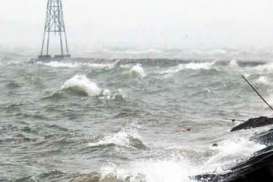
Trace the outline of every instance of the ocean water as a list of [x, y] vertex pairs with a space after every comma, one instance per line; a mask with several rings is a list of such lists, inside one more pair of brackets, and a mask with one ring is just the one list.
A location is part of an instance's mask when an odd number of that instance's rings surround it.
[[[234, 60], [216, 61], [212, 59], [189, 60], [185, 61], [174, 59], [138, 59], [81, 60], [38, 62], [30, 62], [28, 57], [12, 56], [6, 57], [2, 55], [0, 67], [0, 181], [16, 181], [20, 182], [39, 181], [82, 181], [86, 180], [102, 182], [186, 182], [195, 181], [194, 176], [206, 173], [220, 173], [225, 172], [238, 163], [251, 157], [253, 153], [265, 147], [264, 145], [250, 141], [250, 137], [266, 128], [230, 133], [229, 130], [238, 123], [249, 118], [263, 115], [268, 116], [272, 114], [240, 77], [240, 73], [246, 75], [259, 89], [269, 102], [273, 104], [273, 63], [268, 62], [243, 60], [238, 61]], [[231, 121], [236, 118], [236, 122]]]

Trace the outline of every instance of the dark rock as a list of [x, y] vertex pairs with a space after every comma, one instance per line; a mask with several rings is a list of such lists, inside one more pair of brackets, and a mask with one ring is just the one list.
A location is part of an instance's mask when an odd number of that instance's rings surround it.
[[267, 148], [258, 152], [251, 158], [245, 162], [242, 163], [236, 166], [229, 171], [232, 171], [225, 174], [206, 174], [197, 176], [194, 178], [202, 182], [268, 182], [273, 181], [273, 147], [267, 147]]
[[257, 118], [254, 118], [250, 119], [247, 121], [231, 129], [231, 132], [245, 129], [255, 128], [264, 126], [273, 124], [273, 118], [261, 117]]

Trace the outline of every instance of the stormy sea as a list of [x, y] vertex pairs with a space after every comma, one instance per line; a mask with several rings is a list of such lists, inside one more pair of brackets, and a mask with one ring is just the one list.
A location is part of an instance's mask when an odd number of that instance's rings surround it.
[[108, 58], [74, 58], [70, 60], [44, 62], [40, 61], [31, 61], [31, 56], [1, 53], [0, 60], [0, 181], [33, 182], [39, 181], [80, 182], [181, 182], [203, 181], [194, 177], [204, 174], [220, 174], [225, 173], [238, 164], [249, 159], [257, 152], [265, 148], [265, 144], [251, 139], [255, 134], [268, 130], [269, 126], [231, 133], [229, 129], [252, 117], [273, 115], [272, 113], [241, 78], [241, 74], [245, 75], [261, 92], [269, 102], [273, 104], [273, 63], [268, 59], [251, 59], [247, 56], [241, 59], [217, 56], [217, 59], [210, 55], [193, 59], [167, 58], [138, 58], [135, 53], [121, 59], [113, 58], [107, 53]]

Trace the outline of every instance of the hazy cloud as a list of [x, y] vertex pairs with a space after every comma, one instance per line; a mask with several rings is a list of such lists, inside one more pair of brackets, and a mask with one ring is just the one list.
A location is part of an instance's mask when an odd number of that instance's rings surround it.
[[[69, 36], [69, 42], [76, 47], [101, 47], [108, 46], [113, 47], [117, 46], [124, 47], [156, 47], [167, 48], [194, 47], [198, 48], [203, 47], [245, 46], [260, 47], [273, 45], [273, 4], [272, 0], [133, 0], [64, 0], [65, 14], [65, 19]], [[1, 4], [0, 9], [0, 44], [6, 44], [10, 46], [21, 46], [34, 47], [40, 45], [45, 15], [46, 0], [10, 0], [8, 1], [0, 0]]]

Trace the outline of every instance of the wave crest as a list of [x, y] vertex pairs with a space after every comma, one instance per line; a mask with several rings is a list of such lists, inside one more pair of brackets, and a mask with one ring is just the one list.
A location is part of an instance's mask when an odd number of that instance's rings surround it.
[[255, 67], [255, 71], [256, 70], [260, 72], [272, 72], [273, 70], [273, 63], [266, 63], [268, 64], [259, 65]]
[[255, 82], [259, 84], [268, 85], [269, 85], [269, 81], [267, 77], [265, 76], [260, 76]]
[[142, 78], [143, 78], [147, 75], [146, 74], [141, 64], [137, 64], [133, 66], [129, 71], [130, 74], [134, 76], [138, 76]]
[[77, 92], [77, 93], [89, 96], [97, 96], [101, 95], [103, 90], [100, 88], [98, 86], [95, 82], [90, 81], [85, 75], [75, 75], [75, 76], [65, 82], [61, 88], [63, 90], [69, 90]]
[[143, 143], [140, 136], [134, 131], [127, 131], [121, 130], [123, 131], [119, 131], [119, 132], [109, 136], [106, 136], [98, 141], [93, 143], [89, 143], [88, 146], [91, 147], [95, 147], [113, 145], [123, 147], [131, 147], [139, 149], [145, 149], [147, 148]]
[[57, 68], [74, 68], [83, 67], [83, 66], [92, 68], [97, 69], [104, 69], [109, 70], [115, 68], [118, 64], [119, 66], [120, 61], [118, 59], [116, 62], [112, 63], [108, 63], [102, 64], [104, 63], [93, 63], [75, 62], [64, 62], [58, 61], [42, 62], [38, 62], [38, 64], [43, 65], [50, 67]]
[[234, 68], [235, 69], [240, 68], [240, 67], [237, 60], [235, 59], [231, 60], [229, 63], [229, 67]]
[[202, 63], [194, 63], [180, 64], [176, 66], [170, 68], [166, 70], [160, 72], [160, 74], [174, 74], [179, 72], [183, 70], [208, 70], [212, 69], [212, 68], [215, 63], [213, 62], [206, 62]]

